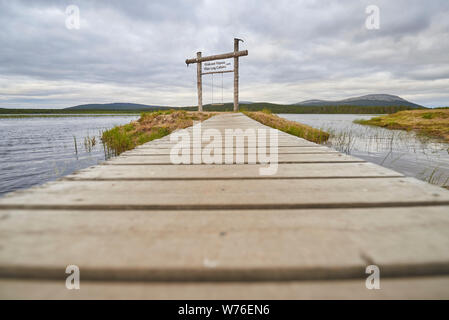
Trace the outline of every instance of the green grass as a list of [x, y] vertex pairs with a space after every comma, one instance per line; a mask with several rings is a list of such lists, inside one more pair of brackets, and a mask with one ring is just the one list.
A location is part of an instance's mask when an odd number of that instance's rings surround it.
[[423, 119], [432, 119], [436, 117], [436, 114], [434, 113], [424, 113], [422, 116]]
[[128, 124], [115, 127], [102, 133], [102, 140], [107, 149], [105, 154], [109, 155], [118, 155], [137, 146], [153, 140], [161, 138], [169, 134], [175, 130], [185, 128], [193, 125], [193, 121], [202, 121], [213, 115], [209, 113], [188, 112], [184, 110], [177, 111], [175, 110], [166, 110], [162, 111], [158, 111], [142, 113], [139, 119]]
[[370, 125], [384, 127], [390, 129], [406, 130], [408, 131], [412, 130], [423, 136], [441, 138], [449, 142], [449, 109], [445, 108], [438, 108], [440, 109], [424, 110], [413, 110], [403, 111], [389, 115], [375, 117], [368, 120], [355, 120], [354, 123], [365, 125]]
[[171, 131], [167, 128], [156, 128], [149, 133], [135, 130], [137, 125], [131, 123], [123, 126], [117, 126], [109, 130], [103, 132], [102, 136], [102, 140], [109, 150], [113, 155], [118, 155], [125, 151], [133, 149], [137, 146], [153, 140], [161, 138], [171, 133]]

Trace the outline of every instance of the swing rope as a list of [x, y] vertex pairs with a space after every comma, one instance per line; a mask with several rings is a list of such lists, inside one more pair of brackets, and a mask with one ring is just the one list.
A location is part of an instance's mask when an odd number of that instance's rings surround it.
[[216, 105], [216, 106], [220, 105], [224, 105], [223, 98], [223, 73], [221, 73], [221, 103], [214, 103], [214, 80], [213, 82], [214, 77], [212, 76], [214, 75], [213, 73], [211, 74], [212, 78], [211, 77], [212, 85], [212, 105]]

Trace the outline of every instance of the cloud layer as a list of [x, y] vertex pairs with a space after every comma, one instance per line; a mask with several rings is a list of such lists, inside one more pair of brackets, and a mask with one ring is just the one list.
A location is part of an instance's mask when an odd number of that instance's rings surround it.
[[[206, 55], [232, 51], [234, 37], [244, 38], [243, 48], [249, 50], [249, 56], [241, 58], [240, 77], [240, 100], [292, 103], [312, 98], [337, 99], [372, 93], [391, 93], [427, 106], [449, 105], [449, 2], [445, 0], [420, 1], [416, 0], [380, 1], [317, 1], [313, 0], [293, 1], [120, 1], [0, 1], [0, 107], [65, 107], [83, 103], [126, 102], [179, 106], [196, 104], [195, 66], [185, 67], [184, 59], [194, 57], [197, 50]], [[365, 28], [366, 8], [371, 3], [380, 8], [380, 30], [369, 30]], [[67, 5], [77, 5], [80, 11], [80, 30], [66, 29], [66, 9]], [[232, 101], [232, 73], [223, 77], [223, 100]], [[211, 102], [211, 75], [204, 78], [204, 103]], [[214, 101], [221, 100], [221, 76], [215, 75]]]

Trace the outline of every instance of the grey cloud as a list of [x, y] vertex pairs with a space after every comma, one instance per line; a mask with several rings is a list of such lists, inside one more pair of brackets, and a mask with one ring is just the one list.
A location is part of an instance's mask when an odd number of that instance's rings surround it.
[[[382, 92], [417, 98], [417, 102], [427, 104], [448, 104], [449, 88], [443, 84], [449, 82], [449, 20], [449, 4], [448, 0], [418, 1], [375, 1], [380, 8], [381, 30], [370, 31], [365, 28], [365, 7], [373, 1], [286, 1], [118, 1], [11, 1], [1, 0], [0, 5], [0, 105], [32, 106], [45, 104], [59, 107], [87, 102], [128, 101], [156, 104], [195, 105], [194, 67], [186, 68], [183, 61], [200, 50], [205, 54], [232, 51], [232, 37], [245, 38], [243, 46], [250, 51], [250, 56], [241, 59], [242, 95], [243, 100], [266, 100], [289, 103], [311, 98], [337, 98], [344, 94], [351, 95]], [[79, 5], [81, 18], [81, 30], [69, 30], [65, 28], [65, 7], [70, 4]], [[429, 83], [436, 80], [443, 81], [436, 90], [429, 90]], [[393, 84], [385, 87], [386, 81]], [[413, 87], [414, 93], [406, 89]]]

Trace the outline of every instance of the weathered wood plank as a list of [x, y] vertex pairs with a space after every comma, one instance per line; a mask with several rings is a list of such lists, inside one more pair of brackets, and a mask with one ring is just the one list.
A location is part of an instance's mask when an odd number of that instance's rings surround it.
[[65, 179], [81, 180], [90, 179], [109, 179], [113, 180], [128, 179], [191, 179], [195, 178], [202, 179], [246, 179], [250, 178], [255, 179], [292, 178], [305, 178], [368, 177], [385, 177], [402, 176], [401, 174], [389, 169], [370, 163], [314, 163], [306, 164], [285, 164], [279, 165], [277, 172], [274, 176], [263, 176], [259, 175], [259, 169], [266, 165], [192, 165], [187, 169], [182, 165], [174, 165], [170, 166], [164, 165], [132, 166], [134, 165], [106, 166], [97, 166], [81, 170], [71, 175], [66, 176]]
[[360, 207], [433, 205], [449, 204], [449, 191], [411, 178], [383, 178], [343, 179], [314, 179], [232, 180], [194, 180], [186, 182], [181, 180], [105, 181], [58, 181], [34, 188], [9, 194], [0, 199], [0, 208], [54, 208], [119, 209], [218, 209], [222, 208], [235, 209], [287, 208]]
[[[338, 153], [319, 153], [315, 154], [278, 154], [278, 163], [331, 163], [344, 162], [365, 162], [365, 161], [354, 157]], [[108, 160], [103, 164], [134, 164], [138, 165], [147, 164], [173, 164], [173, 163], [169, 155], [162, 155], [140, 156], [135, 155], [129, 156], [124, 155], [119, 157]], [[244, 158], [244, 162], [248, 163], [247, 155]], [[191, 153], [190, 162], [193, 163], [193, 157]], [[223, 165], [225, 158], [223, 153]], [[234, 164], [236, 159], [234, 153]]]
[[[157, 142], [154, 143], [150, 142], [140, 146], [134, 149], [136, 150], [148, 148], [163, 148], [165, 149], [174, 147], [175, 145], [184, 146], [188, 147], [186, 148], [192, 147], [193, 142], [179, 144], [175, 143]], [[290, 142], [286, 141], [278, 141], [278, 147], [319, 147], [319, 145], [310, 142], [294, 141]], [[210, 142], [204, 142], [198, 145], [203, 147], [207, 146]], [[244, 144], [238, 147], [248, 147], [247, 141], [245, 140]], [[267, 142], [266, 146], [268, 149], [270, 145]], [[256, 142], [255, 147], [260, 146]], [[233, 146], [235, 148], [235, 142]], [[253, 145], [249, 146], [253, 148]], [[224, 146], [224, 141], [223, 144]]]
[[81, 290], [67, 290], [62, 281], [0, 280], [0, 299], [112, 299], [138, 299], [167, 300], [171, 299], [182, 300], [235, 300], [318, 299], [414, 299], [449, 299], [449, 276], [444, 276], [431, 277], [404, 278], [394, 279], [381, 279], [381, 290], [367, 290], [363, 280], [283, 282], [222, 283], [176, 283], [171, 282], [159, 283], [108, 282], [88, 281], [81, 280]]
[[[314, 143], [303, 139], [288, 138], [278, 137], [278, 146], [308, 146], [319, 147], [320, 145]], [[151, 141], [144, 144], [138, 147], [139, 148], [150, 146], [176, 145], [181, 139], [176, 139], [172, 142], [169, 135], [167, 137]], [[207, 138], [201, 140], [190, 136], [190, 144], [201, 142], [203, 145], [209, 143], [210, 139], [205, 140]], [[227, 138], [231, 142], [232, 137], [221, 136], [223, 145]], [[266, 144], [269, 145], [270, 138], [266, 136]], [[247, 138], [244, 138], [245, 145], [247, 145]], [[258, 139], [256, 139], [256, 145], [258, 145]], [[234, 145], [236, 140], [234, 137]]]
[[31, 211], [11, 210], [0, 210], [2, 247], [0, 251], [0, 277], [28, 277], [44, 279], [63, 279], [65, 267], [71, 264], [79, 265], [83, 280], [170, 281], [270, 281], [365, 278], [366, 265], [375, 264], [381, 268], [381, 277], [432, 275], [449, 273], [449, 216], [447, 207], [436, 207], [348, 209], [216, 211], [143, 211], [35, 210]]
[[[280, 138], [278, 141], [278, 145], [281, 146], [285, 145], [286, 146], [306, 146], [319, 147], [320, 145], [305, 140], [295, 139], [284, 138]], [[171, 141], [168, 139], [156, 139], [158, 140], [153, 140], [138, 147], [141, 148], [147, 146], [164, 145], [168, 144], [173, 145], [177, 144], [180, 139], [176, 139], [175, 141]], [[200, 142], [200, 139], [194, 139], [190, 138], [190, 142], [191, 144]], [[211, 141], [204, 139], [203, 138], [202, 144], [207, 144]], [[222, 137], [222, 144], [224, 144], [226, 137]], [[269, 141], [268, 137], [266, 145], [269, 145]], [[256, 146], [259, 144], [256, 138]], [[246, 146], [247, 139], [245, 139], [245, 144]], [[235, 145], [235, 138], [234, 143]], [[232, 138], [227, 138], [230, 139]]]
[[[305, 154], [338, 153], [337, 151], [329, 148], [323, 147], [280, 147], [275, 149], [278, 154]], [[171, 148], [158, 148], [155, 147], [143, 149], [143, 148], [131, 150], [126, 152], [122, 153], [122, 156], [143, 155], [170, 155]], [[229, 151], [235, 154], [258, 154], [258, 148], [250, 147], [248, 148], [233, 148]], [[201, 154], [205, 151], [199, 148], [193, 148], [190, 145], [190, 154]], [[227, 150], [223, 148], [219, 149], [223, 155]], [[270, 153], [270, 149], [269, 146], [266, 150], [267, 153]]]
[[190, 59], [186, 59], [186, 64], [198, 63], [215, 60], [225, 59], [230, 58], [234, 58], [242, 56], [247, 56], [248, 54], [248, 50], [238, 51], [233, 50], [235, 51], [223, 54], [220, 54], [202, 57], [197, 55], [197, 58]]

